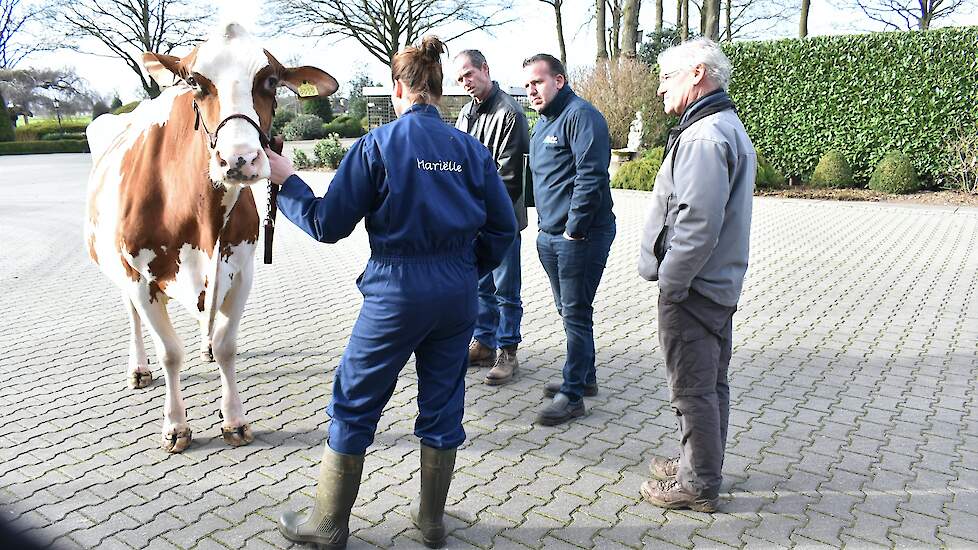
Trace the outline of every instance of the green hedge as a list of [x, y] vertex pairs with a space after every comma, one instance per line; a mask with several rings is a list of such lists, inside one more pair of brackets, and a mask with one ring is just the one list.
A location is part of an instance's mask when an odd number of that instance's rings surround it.
[[0, 155], [40, 154], [47, 153], [86, 153], [90, 151], [86, 140], [61, 140], [59, 141], [26, 141], [4, 142], [0, 143]]
[[873, 168], [889, 150], [911, 151], [911, 160], [921, 178], [936, 184], [944, 184], [955, 161], [947, 146], [962, 130], [966, 135], [978, 133], [978, 26], [925, 31], [884, 33], [757, 42], [735, 42], [723, 46], [735, 67], [730, 91], [756, 148], [765, 152], [774, 167], [787, 175], [809, 176], [823, 153], [835, 148], [851, 161], [856, 184], [866, 186]]
[[29, 124], [18, 126], [15, 131], [17, 141], [32, 141], [41, 140], [46, 134], [58, 134], [62, 133], [62, 127], [64, 133], [79, 133], [83, 134], [91, 121], [87, 119], [76, 120], [72, 119], [64, 119], [59, 127], [57, 119], [36, 119]]

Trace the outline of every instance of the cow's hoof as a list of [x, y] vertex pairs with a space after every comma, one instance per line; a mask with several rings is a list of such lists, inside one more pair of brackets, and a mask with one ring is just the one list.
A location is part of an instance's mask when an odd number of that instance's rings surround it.
[[138, 371], [130, 371], [128, 374], [128, 384], [131, 389], [141, 389], [150, 386], [153, 380], [152, 372], [148, 371], [144, 372]]
[[205, 350], [201, 350], [200, 356], [202, 361], [209, 363], [214, 361], [213, 351], [211, 346], [207, 346], [209, 347]]
[[237, 427], [222, 427], [221, 430], [224, 441], [228, 444], [235, 447], [246, 445], [254, 441], [254, 436], [248, 424], [244, 424]]
[[179, 453], [186, 449], [190, 445], [192, 438], [192, 430], [188, 427], [181, 429], [174, 429], [167, 433], [163, 434], [161, 443], [163, 450], [169, 453]]

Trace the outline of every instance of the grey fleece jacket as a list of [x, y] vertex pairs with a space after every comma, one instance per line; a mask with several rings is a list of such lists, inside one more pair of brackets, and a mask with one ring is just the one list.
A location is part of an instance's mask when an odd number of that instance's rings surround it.
[[[645, 279], [658, 282], [660, 291], [667, 300], [677, 302], [685, 301], [691, 288], [716, 303], [732, 307], [738, 304], [748, 263], [753, 190], [756, 176], [756, 152], [736, 111], [727, 110], [704, 117], [687, 128], [665, 158], [655, 180], [652, 203], [642, 235], [638, 272]], [[684, 115], [684, 119], [709, 102], [692, 104]]]

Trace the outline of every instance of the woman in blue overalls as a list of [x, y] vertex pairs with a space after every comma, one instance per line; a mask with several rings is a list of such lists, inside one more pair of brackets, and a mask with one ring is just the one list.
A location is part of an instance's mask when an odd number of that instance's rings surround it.
[[442, 94], [441, 41], [427, 36], [418, 47], [409, 47], [396, 55], [392, 63], [393, 90], [392, 101], [399, 119], [374, 130], [356, 142], [344, 158], [325, 195], [318, 199], [296, 174], [288, 160], [269, 152], [273, 183], [281, 184], [277, 207], [292, 222], [319, 241], [333, 243], [349, 235], [364, 217], [372, 254], [357, 284], [365, 299], [334, 380], [327, 445], [321, 466], [314, 508], [308, 514], [283, 513], [279, 528], [286, 538], [299, 542], [313, 542], [331, 548], [345, 548], [350, 512], [358, 492], [365, 451], [373, 441], [378, 420], [395, 387], [398, 374], [413, 352], [417, 364], [419, 413], [414, 432], [421, 440], [421, 495], [412, 514], [426, 544], [434, 548], [444, 544], [443, 510], [454, 467], [455, 450], [465, 439], [462, 423], [467, 351], [477, 313], [478, 278], [497, 266], [516, 235], [516, 223], [512, 207], [489, 151], [475, 139], [443, 122], [436, 108]]

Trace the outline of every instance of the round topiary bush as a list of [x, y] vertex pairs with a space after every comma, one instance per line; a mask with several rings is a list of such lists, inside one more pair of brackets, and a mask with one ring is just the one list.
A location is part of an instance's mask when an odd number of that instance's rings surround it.
[[755, 189], [764, 189], [769, 190], [785, 188], [786, 179], [779, 171], [772, 166], [759, 151], [757, 154], [757, 165], [755, 185]]
[[914, 166], [908, 157], [899, 151], [891, 151], [885, 155], [877, 165], [869, 180], [869, 188], [880, 192], [897, 194], [912, 193], [920, 190], [920, 184]]
[[854, 186], [853, 173], [850, 165], [841, 152], [834, 150], [829, 150], [821, 158], [814, 171], [810, 181], [811, 185], [816, 187], [831, 188], [846, 188]]
[[285, 125], [282, 132], [284, 139], [289, 141], [300, 140], [319, 139], [323, 137], [323, 122], [318, 116], [309, 114], [303, 114], [297, 116]]
[[645, 152], [639, 159], [624, 163], [616, 173], [611, 182], [613, 188], [649, 191], [653, 188], [655, 179], [663, 159], [663, 147], [656, 147]]
[[318, 141], [314, 147], [314, 156], [318, 165], [324, 166], [329, 168], [336, 169], [347, 151], [340, 142], [339, 135], [333, 133], [326, 136], [326, 138]]

